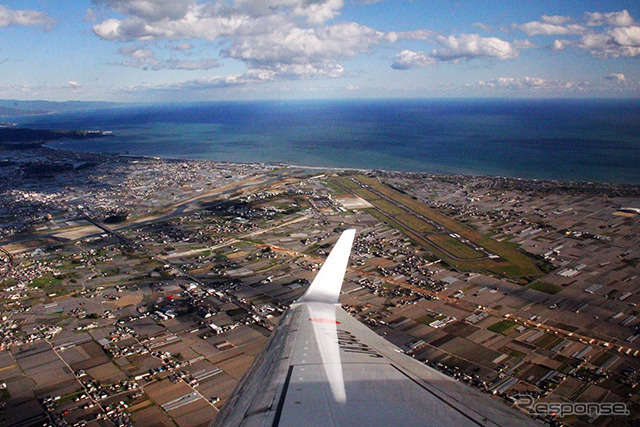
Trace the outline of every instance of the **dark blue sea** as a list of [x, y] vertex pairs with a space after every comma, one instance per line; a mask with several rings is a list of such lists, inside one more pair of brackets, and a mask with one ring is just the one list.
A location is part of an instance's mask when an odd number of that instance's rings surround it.
[[20, 125], [43, 128], [111, 130], [116, 136], [104, 139], [55, 142], [49, 146], [74, 150], [163, 157], [241, 162], [281, 162], [298, 165], [376, 169], [581, 181], [607, 182], [640, 184], [640, 100], [497, 100], [476, 100], [271, 101], [225, 102], [132, 106], [90, 111], [15, 118]]

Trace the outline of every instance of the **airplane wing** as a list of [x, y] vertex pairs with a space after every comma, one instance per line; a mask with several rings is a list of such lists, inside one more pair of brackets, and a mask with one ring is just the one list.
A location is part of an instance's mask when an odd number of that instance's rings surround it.
[[379, 336], [345, 312], [337, 302], [356, 230], [347, 230], [342, 235], [306, 293], [287, 310], [256, 360], [237, 386], [222, 410], [214, 420], [211, 426], [440, 426], [448, 424], [454, 426], [474, 425], [489, 426], [538, 425], [532, 419], [404, 354], [395, 346]]

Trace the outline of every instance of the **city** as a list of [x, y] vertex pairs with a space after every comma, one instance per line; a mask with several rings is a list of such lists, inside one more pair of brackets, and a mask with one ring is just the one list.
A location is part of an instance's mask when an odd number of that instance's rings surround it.
[[640, 340], [638, 267], [640, 187], [631, 185], [573, 183], [507, 178], [294, 167], [286, 165], [214, 162], [79, 153], [40, 147], [2, 152], [0, 163], [0, 294], [1, 302], [0, 383], [0, 422], [9, 425], [205, 425], [217, 415], [288, 305], [302, 295], [342, 230], [356, 227], [357, 234], [340, 301], [347, 311], [411, 356], [512, 406], [518, 396], [530, 396], [538, 402], [618, 402], [630, 412], [624, 417], [596, 413], [560, 418], [548, 413], [537, 418], [551, 425], [609, 425], [637, 422]]

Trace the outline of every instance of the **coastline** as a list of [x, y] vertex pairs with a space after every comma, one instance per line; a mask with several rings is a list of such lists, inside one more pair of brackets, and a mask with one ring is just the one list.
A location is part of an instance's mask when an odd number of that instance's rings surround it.
[[509, 177], [521, 179], [588, 183], [640, 185], [640, 139], [640, 117], [634, 104], [592, 100], [583, 102], [547, 100], [532, 103], [524, 100], [371, 100], [340, 102], [238, 102], [234, 103], [162, 104], [58, 115], [51, 117], [24, 118], [20, 126], [74, 129], [108, 129], [114, 132], [113, 139], [88, 142], [67, 140], [53, 145], [81, 152], [95, 151], [186, 160], [208, 160], [253, 163], [273, 163], [329, 170], [370, 170], [474, 176]]
[[41, 148], [64, 152], [105, 156], [116, 158], [135, 160], [146, 160], [150, 161], [159, 160], [173, 162], [190, 162], [207, 163], [205, 162], [236, 165], [270, 165], [288, 168], [315, 171], [342, 172], [357, 172], [385, 176], [408, 177], [430, 179], [483, 180], [492, 181], [493, 186], [501, 186], [505, 188], [519, 187], [523, 190], [534, 185], [538, 191], [550, 192], [562, 190], [566, 191], [579, 192], [596, 195], [600, 195], [607, 191], [614, 191], [620, 196], [640, 196], [640, 184], [564, 180], [537, 178], [527, 178], [497, 175], [457, 174], [437, 173], [386, 169], [337, 167], [327, 167], [296, 164], [284, 162], [249, 162], [169, 157], [97, 152], [78, 151], [60, 147], [53, 147], [45, 143]]

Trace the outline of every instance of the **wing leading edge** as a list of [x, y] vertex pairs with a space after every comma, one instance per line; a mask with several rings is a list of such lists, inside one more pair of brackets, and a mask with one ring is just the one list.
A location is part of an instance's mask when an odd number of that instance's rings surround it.
[[356, 230], [347, 230], [342, 235], [306, 293], [287, 310], [261, 352], [236, 388], [225, 406], [212, 423], [213, 426], [366, 426], [389, 425], [415, 426], [468, 425], [539, 425], [531, 419], [470, 387], [456, 381], [402, 353], [399, 349], [370, 330], [345, 312], [337, 302]]

